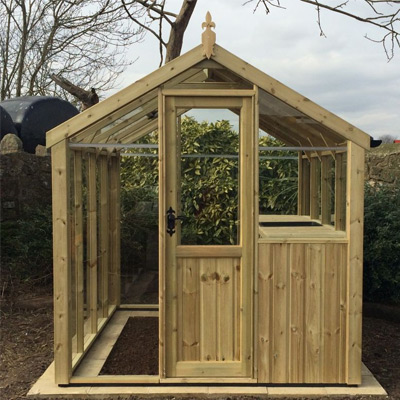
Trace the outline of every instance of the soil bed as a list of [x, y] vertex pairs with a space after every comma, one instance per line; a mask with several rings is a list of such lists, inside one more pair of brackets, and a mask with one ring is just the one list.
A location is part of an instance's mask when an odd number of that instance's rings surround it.
[[158, 375], [158, 317], [130, 317], [106, 361], [99, 375]]

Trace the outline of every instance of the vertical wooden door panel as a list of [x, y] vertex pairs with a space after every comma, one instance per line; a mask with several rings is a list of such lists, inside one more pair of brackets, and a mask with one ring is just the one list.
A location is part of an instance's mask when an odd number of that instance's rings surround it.
[[239, 361], [240, 345], [238, 338], [240, 338], [240, 291], [235, 290], [240, 281], [240, 277], [237, 270], [237, 266], [241, 260], [237, 258], [178, 258], [178, 268], [181, 272], [178, 276], [177, 286], [182, 288], [182, 295], [178, 297], [180, 314], [178, 318], [178, 333], [182, 332], [178, 337], [178, 350], [180, 347], [178, 361]]
[[189, 360], [196, 361], [200, 360], [200, 288], [199, 281], [200, 277], [199, 270], [199, 260], [195, 259], [178, 259], [178, 263], [182, 264], [182, 317], [182, 324], [181, 328], [182, 332], [182, 361], [187, 361]]

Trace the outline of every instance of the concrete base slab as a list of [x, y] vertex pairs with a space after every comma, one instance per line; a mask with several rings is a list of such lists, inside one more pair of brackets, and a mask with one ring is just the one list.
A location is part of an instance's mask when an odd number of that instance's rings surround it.
[[51, 398], [56, 399], [60, 397], [78, 399], [83, 396], [86, 399], [102, 399], [113, 396], [121, 398], [126, 398], [132, 395], [149, 396], [168, 396], [172, 395], [196, 397], [203, 397], [225, 395], [255, 395], [265, 397], [323, 397], [330, 396], [334, 397], [343, 396], [359, 396], [363, 395], [386, 396], [386, 392], [368, 369], [363, 364], [362, 377], [362, 385], [355, 387], [340, 387], [336, 386], [318, 387], [300, 387], [292, 386], [288, 387], [276, 386], [256, 386], [252, 385], [244, 386], [219, 386], [206, 385], [192, 386], [184, 386], [180, 385], [172, 386], [156, 386], [86, 386], [60, 387], [54, 384], [54, 362], [49, 367], [29, 391], [28, 396], [39, 398]]

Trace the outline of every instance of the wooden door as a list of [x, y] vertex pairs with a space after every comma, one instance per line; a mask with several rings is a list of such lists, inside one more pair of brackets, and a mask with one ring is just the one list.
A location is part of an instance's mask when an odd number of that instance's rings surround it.
[[[254, 231], [254, 170], [255, 166], [254, 157], [256, 138], [254, 91], [245, 91], [222, 97], [219, 90], [190, 96], [174, 92], [170, 94], [166, 91], [160, 95], [160, 172], [160, 248], [162, 256], [160, 262], [160, 378], [192, 378], [251, 377], [253, 361], [252, 293], [255, 243]], [[174, 229], [168, 226], [168, 218], [175, 218], [182, 212], [180, 203], [181, 171], [182, 159], [179, 114], [190, 108], [230, 108], [239, 115], [238, 189], [237, 220], [237, 243], [233, 245], [207, 245], [187, 244], [180, 227], [188, 220], [176, 220]]]

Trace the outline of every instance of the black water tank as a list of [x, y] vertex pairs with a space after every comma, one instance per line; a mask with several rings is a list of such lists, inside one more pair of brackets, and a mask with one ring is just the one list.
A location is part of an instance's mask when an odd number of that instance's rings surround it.
[[45, 145], [45, 140], [46, 132], [65, 121], [78, 114], [80, 112], [72, 104], [64, 100], [55, 97], [45, 96], [32, 96], [28, 97], [20, 97], [3, 101], [0, 104], [9, 114], [13, 121], [19, 136], [23, 142], [24, 150], [30, 153], [34, 153], [37, 145]]
[[2, 139], [5, 135], [10, 133], [13, 134], [17, 135], [18, 134], [15, 126], [11, 117], [7, 111], [0, 105], [0, 139]]

